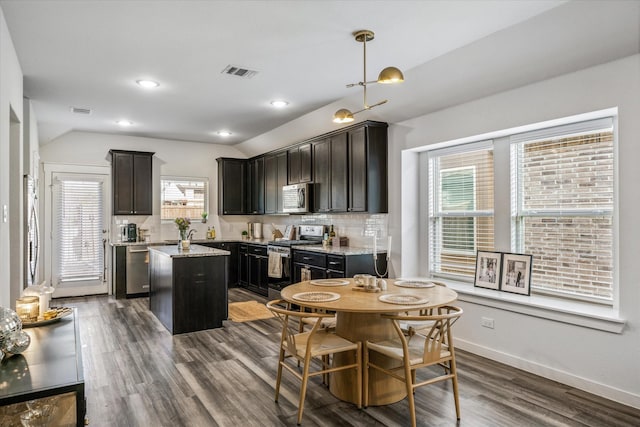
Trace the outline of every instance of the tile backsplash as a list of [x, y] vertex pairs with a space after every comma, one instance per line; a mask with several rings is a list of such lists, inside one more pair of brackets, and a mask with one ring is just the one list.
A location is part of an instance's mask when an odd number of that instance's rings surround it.
[[[334, 230], [338, 236], [346, 236], [349, 240], [349, 246], [369, 248], [373, 246], [373, 239], [375, 235], [378, 247], [386, 249], [388, 234], [388, 214], [309, 214], [305, 215], [220, 216], [212, 215], [206, 223], [202, 223], [200, 219], [194, 220], [190, 227], [195, 230], [194, 239], [201, 239], [206, 237], [208, 227], [215, 226], [217, 239], [240, 239], [243, 230], [247, 230], [247, 222], [263, 222], [263, 237], [270, 240], [274, 226], [283, 232], [287, 225], [334, 225]], [[178, 229], [173, 221], [161, 221], [159, 216], [112, 216], [111, 238], [113, 242], [120, 242], [119, 230], [122, 223], [135, 223], [140, 228], [147, 229], [152, 242], [178, 239]]]

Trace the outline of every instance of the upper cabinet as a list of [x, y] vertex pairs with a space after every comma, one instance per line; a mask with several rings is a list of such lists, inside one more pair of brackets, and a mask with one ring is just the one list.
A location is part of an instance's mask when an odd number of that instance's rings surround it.
[[321, 213], [334, 212], [346, 212], [348, 196], [347, 181], [348, 174], [347, 167], [347, 151], [348, 149], [346, 133], [341, 133], [313, 143], [313, 159], [314, 181], [313, 189], [314, 199], [313, 211]]
[[277, 154], [267, 155], [265, 157], [265, 214], [274, 214], [283, 213], [283, 196], [282, 187], [287, 185], [287, 174], [288, 170], [287, 157], [287, 152], [282, 152]]
[[253, 214], [265, 214], [265, 188], [264, 155], [250, 160], [248, 161], [248, 175], [249, 185], [248, 187], [249, 203], [248, 209], [246, 213]]
[[348, 152], [349, 168], [348, 191], [349, 197], [348, 212], [388, 213], [388, 194], [387, 133], [386, 127], [372, 126], [365, 126], [348, 132]]
[[382, 122], [365, 121], [291, 146], [282, 151], [273, 152], [250, 159], [219, 159], [219, 214], [274, 214], [283, 213], [282, 198], [282, 187], [287, 184], [311, 183], [312, 212], [323, 213], [357, 212], [370, 213], [388, 213], [388, 197], [387, 124]]
[[312, 147], [311, 143], [305, 143], [289, 148], [288, 153], [288, 184], [308, 183], [312, 181]]
[[110, 150], [112, 162], [113, 200], [113, 215], [152, 215], [153, 205], [153, 190], [152, 167], [153, 157], [154, 153], [117, 150]]
[[218, 168], [218, 215], [241, 215], [246, 213], [247, 205], [247, 194], [246, 190], [247, 184], [247, 163], [245, 159], [223, 158], [217, 158]]

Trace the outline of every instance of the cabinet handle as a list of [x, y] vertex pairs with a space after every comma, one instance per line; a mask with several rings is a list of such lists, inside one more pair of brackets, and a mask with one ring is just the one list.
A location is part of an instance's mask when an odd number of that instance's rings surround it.
[[311, 258], [309, 257], [303, 257], [303, 260], [306, 261], [311, 260]]
[[332, 265], [337, 265], [340, 263], [338, 262], [330, 261], [329, 264]]

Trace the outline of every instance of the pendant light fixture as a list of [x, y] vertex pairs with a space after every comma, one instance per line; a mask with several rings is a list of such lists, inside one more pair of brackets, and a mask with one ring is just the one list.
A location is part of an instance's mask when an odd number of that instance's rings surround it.
[[374, 39], [374, 35], [373, 31], [367, 30], [362, 30], [352, 33], [356, 41], [363, 43], [363, 80], [357, 83], [352, 83], [345, 86], [349, 88], [357, 86], [363, 86], [363, 109], [353, 112], [347, 109], [339, 109], [334, 115], [333, 121], [336, 123], [348, 123], [354, 121], [354, 115], [383, 104], [387, 102], [387, 100], [380, 101], [372, 105], [367, 105], [367, 85], [375, 83], [387, 84], [400, 83], [404, 81], [404, 77], [401, 71], [395, 67], [388, 67], [383, 69], [380, 73], [377, 80], [371, 81], [367, 81], [366, 72], [366, 43]]

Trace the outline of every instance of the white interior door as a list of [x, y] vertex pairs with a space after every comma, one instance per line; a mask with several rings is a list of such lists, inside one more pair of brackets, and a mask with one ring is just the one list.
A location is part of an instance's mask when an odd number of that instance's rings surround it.
[[50, 225], [49, 262], [50, 282], [55, 289], [53, 297], [65, 297], [108, 293], [107, 260], [108, 212], [107, 199], [109, 180], [109, 173], [92, 173], [85, 171], [72, 172], [64, 171], [51, 171], [47, 176], [50, 199], [48, 221]]

